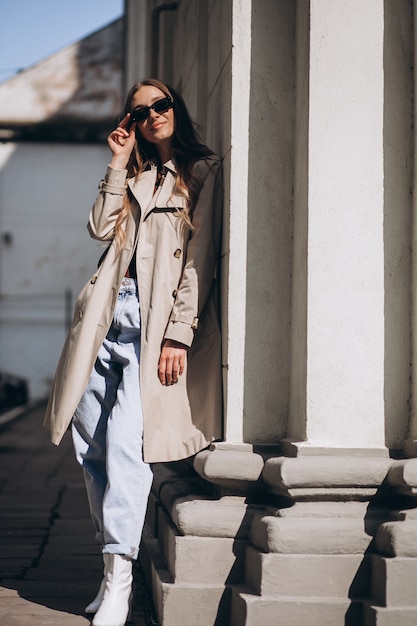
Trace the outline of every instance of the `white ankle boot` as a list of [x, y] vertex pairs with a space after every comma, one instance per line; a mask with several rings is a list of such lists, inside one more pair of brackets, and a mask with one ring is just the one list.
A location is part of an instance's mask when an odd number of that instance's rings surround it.
[[87, 614], [93, 614], [97, 612], [102, 602], [106, 585], [106, 565], [104, 568], [104, 576], [101, 583], [99, 590], [96, 596], [92, 602], [85, 608], [84, 612]]
[[112, 554], [104, 554], [103, 556], [105, 567], [104, 591], [101, 603], [93, 620], [92, 626], [124, 626], [128, 617], [132, 597], [132, 561], [128, 558], [122, 555]]

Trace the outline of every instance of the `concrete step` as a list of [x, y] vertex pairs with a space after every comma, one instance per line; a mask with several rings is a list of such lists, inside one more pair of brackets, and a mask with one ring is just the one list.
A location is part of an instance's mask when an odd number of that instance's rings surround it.
[[391, 608], [398, 607], [417, 607], [416, 580], [417, 582], [417, 558], [403, 557], [388, 558], [377, 555], [372, 555], [372, 587], [371, 596], [378, 605]]
[[150, 534], [149, 529], [145, 526], [139, 557], [141, 565], [145, 572], [147, 580], [151, 581], [153, 598], [158, 619], [161, 626], [226, 626], [230, 626], [230, 591], [222, 584], [214, 584], [202, 583], [195, 579], [196, 582], [174, 582], [165, 562], [162, 557], [157, 540]]
[[330, 555], [337, 554], [364, 554], [369, 547], [371, 539], [365, 528], [363, 518], [334, 517], [316, 518], [302, 518], [279, 517], [272, 515], [266, 515], [261, 511], [254, 514], [251, 529], [250, 542], [261, 551], [269, 553], [296, 554], [326, 554]]
[[287, 596], [348, 598], [349, 594], [358, 597], [369, 597], [370, 564], [368, 558], [361, 555], [328, 555], [268, 554], [260, 552], [252, 546], [248, 546], [246, 553], [246, 571], [245, 582], [253, 589], [254, 593], [264, 596], [275, 595], [278, 589], [280, 595]]
[[417, 624], [417, 607], [382, 607], [365, 603], [364, 610], [364, 617], [363, 626], [412, 626]]
[[248, 587], [233, 587], [232, 590], [230, 626], [320, 626], [359, 626], [362, 622], [362, 608], [360, 603], [346, 599], [308, 597], [272, 596], [255, 596]]
[[158, 510], [158, 544], [166, 562], [168, 569], [176, 583], [194, 583], [212, 585], [221, 585], [242, 582], [244, 573], [245, 541], [222, 537], [216, 537], [184, 536], [180, 534], [163, 507]]

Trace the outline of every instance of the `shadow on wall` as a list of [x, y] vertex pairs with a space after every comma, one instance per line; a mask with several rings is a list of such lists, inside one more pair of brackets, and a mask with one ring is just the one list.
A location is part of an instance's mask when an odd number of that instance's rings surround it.
[[402, 448], [403, 442], [407, 437], [411, 405], [410, 388], [411, 366], [411, 290], [412, 233], [413, 145], [413, 28], [412, 3], [394, 3], [390, 0], [384, 0], [384, 125], [383, 147], [384, 161], [384, 240], [385, 278], [385, 362], [384, 366], [385, 394], [385, 428], [386, 444], [388, 448]]
[[[291, 304], [294, 213], [293, 204], [295, 141], [295, 40], [295, 4], [289, 0], [277, 3], [265, 0], [252, 4], [252, 51], [251, 64], [250, 131], [248, 191], [246, 325], [244, 378], [245, 382], [243, 440], [252, 443], [276, 443], [287, 435], [288, 424], [291, 350]], [[275, 59], [269, 64], [265, 59]]]

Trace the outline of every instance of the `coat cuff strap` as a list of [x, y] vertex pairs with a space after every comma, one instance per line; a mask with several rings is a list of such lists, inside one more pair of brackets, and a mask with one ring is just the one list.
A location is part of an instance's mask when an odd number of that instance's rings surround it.
[[106, 192], [116, 195], [124, 195], [126, 188], [127, 184], [126, 182], [127, 170], [119, 170], [108, 166], [105, 177], [104, 179], [100, 181], [99, 186], [99, 190]]
[[194, 331], [193, 327], [189, 324], [183, 322], [175, 321], [170, 321], [166, 330], [164, 338], [179, 342], [189, 347], [192, 345], [194, 337]]

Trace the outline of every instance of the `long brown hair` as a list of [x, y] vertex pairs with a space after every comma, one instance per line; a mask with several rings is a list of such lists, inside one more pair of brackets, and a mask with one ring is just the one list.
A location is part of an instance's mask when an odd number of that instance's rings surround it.
[[[122, 114], [122, 119], [132, 111], [132, 100], [139, 89], [144, 86], [152, 86], [157, 88], [172, 99], [175, 119], [175, 127], [172, 142], [173, 159], [176, 167], [177, 173], [174, 191], [186, 197], [186, 208], [179, 214], [184, 225], [192, 231], [192, 215], [200, 192], [202, 181], [198, 174], [194, 171], [194, 163], [199, 160], [214, 153], [200, 141], [198, 134], [181, 95], [173, 88], [156, 79], [149, 78], [141, 81], [133, 86], [129, 91]], [[156, 146], [139, 135], [131, 154], [127, 166], [128, 177], [136, 177], [153, 163], [161, 165]], [[117, 219], [115, 227], [115, 234], [116, 244], [119, 252], [123, 246], [125, 239], [124, 223], [130, 211], [130, 191], [127, 187], [122, 209]]]

